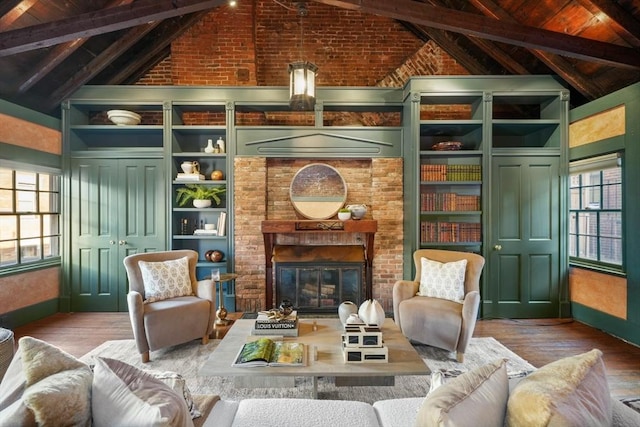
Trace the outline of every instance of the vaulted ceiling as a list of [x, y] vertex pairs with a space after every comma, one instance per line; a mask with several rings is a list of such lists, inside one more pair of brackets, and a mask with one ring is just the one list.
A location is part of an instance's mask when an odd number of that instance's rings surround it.
[[[555, 74], [571, 89], [572, 106], [576, 106], [640, 81], [640, 0], [306, 0], [332, 6], [391, 18], [401, 22], [421, 40], [435, 42], [474, 75], [506, 75]], [[57, 115], [60, 103], [83, 84], [132, 84], [156, 64], [169, 55], [171, 42], [210, 11], [226, 4], [227, 0], [4, 0], [0, 4], [0, 98], [46, 113]], [[295, 4], [297, 0], [278, 0], [277, 3]]]

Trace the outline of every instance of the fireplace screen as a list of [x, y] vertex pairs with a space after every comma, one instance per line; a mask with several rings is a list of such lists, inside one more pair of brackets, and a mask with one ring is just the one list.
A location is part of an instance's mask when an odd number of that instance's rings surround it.
[[299, 312], [324, 312], [335, 311], [341, 302], [348, 300], [360, 305], [363, 298], [364, 250], [362, 246], [276, 246], [274, 253], [274, 259], [276, 274], [276, 302], [289, 299]]

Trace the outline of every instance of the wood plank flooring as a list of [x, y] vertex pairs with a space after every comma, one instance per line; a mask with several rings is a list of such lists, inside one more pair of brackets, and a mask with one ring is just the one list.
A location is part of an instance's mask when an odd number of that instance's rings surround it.
[[[537, 319], [533, 320], [478, 320], [474, 335], [480, 337], [492, 336], [511, 350], [537, 367], [567, 356], [581, 353], [596, 348], [603, 351], [608, 374], [609, 386], [613, 396], [620, 399], [640, 396], [640, 347], [632, 345], [592, 327], [566, 319]], [[78, 358], [107, 340], [126, 339], [133, 339], [128, 313], [59, 313], [15, 329], [16, 344], [21, 336], [32, 336], [46, 341], [63, 349]], [[215, 330], [215, 338], [222, 338], [228, 327], [221, 327]], [[239, 318], [241, 313], [231, 313], [228, 318]]]

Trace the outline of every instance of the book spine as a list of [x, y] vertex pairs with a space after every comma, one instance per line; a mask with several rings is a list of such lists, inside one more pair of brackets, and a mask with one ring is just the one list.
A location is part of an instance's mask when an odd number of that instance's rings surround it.
[[296, 321], [288, 322], [290, 321], [272, 322], [268, 322], [255, 321], [255, 329], [270, 329], [274, 330], [283, 329], [293, 329], [297, 327]]

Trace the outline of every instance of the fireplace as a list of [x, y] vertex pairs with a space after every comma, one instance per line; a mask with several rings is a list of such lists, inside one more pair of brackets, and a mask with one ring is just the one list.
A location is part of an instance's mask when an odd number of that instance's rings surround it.
[[317, 246], [275, 245], [273, 255], [273, 260], [275, 267], [275, 296], [277, 301], [289, 300], [300, 313], [312, 313], [335, 312], [339, 304], [344, 301], [351, 301], [357, 304], [361, 303], [365, 294], [364, 272], [365, 268], [365, 253], [363, 245]]

